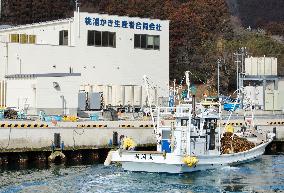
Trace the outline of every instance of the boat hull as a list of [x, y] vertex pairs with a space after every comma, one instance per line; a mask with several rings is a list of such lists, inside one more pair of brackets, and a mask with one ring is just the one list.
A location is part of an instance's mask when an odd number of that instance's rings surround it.
[[257, 159], [261, 157], [265, 151], [266, 146], [272, 141], [268, 141], [250, 150], [243, 152], [231, 154], [215, 155], [207, 155], [197, 156], [198, 162], [197, 164], [190, 167], [183, 162], [183, 156], [174, 155], [170, 153], [166, 154], [149, 152], [123, 151], [122, 152], [118, 151], [113, 152], [112, 159], [113, 162], [120, 162], [124, 170], [130, 171], [145, 172], [150, 172], [173, 173], [185, 173], [204, 170], [213, 169], [224, 166], [236, 165], [251, 161]]

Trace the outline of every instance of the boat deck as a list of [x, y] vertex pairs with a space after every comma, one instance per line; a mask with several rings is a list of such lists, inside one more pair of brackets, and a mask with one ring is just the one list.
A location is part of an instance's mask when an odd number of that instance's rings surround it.
[[153, 151], [123, 151], [129, 153], [133, 153], [146, 154], [163, 154], [163, 152]]

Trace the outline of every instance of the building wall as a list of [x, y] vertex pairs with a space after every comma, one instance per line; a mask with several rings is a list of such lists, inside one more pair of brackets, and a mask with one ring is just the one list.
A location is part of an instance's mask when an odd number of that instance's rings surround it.
[[5, 80], [0, 80], [0, 108], [3, 107], [7, 106], [6, 105], [6, 86], [7, 84]]
[[278, 82], [278, 89], [276, 90], [274, 90], [274, 83], [268, 83], [265, 92], [265, 110], [269, 110], [271, 111], [275, 110], [279, 110], [283, 111], [284, 109], [284, 79], [282, 78], [280, 78]]
[[[79, 81], [82, 85], [91, 84], [110, 85], [108, 84], [125, 85], [143, 85], [143, 75], [147, 75], [158, 88], [158, 95], [167, 96], [167, 91], [169, 79], [169, 22], [167, 21], [145, 19], [113, 16], [87, 13], [80, 13], [80, 21], [75, 13], [74, 20], [62, 21], [62, 24], [55, 22], [55, 23], [31, 25], [14, 29], [9, 31], [5, 30], [0, 30], [0, 35], [7, 37], [8, 33], [33, 33], [38, 37], [36, 45], [30, 44], [8, 43], [8, 48], [5, 43], [1, 43], [0, 61], [1, 69], [4, 69], [5, 74], [16, 74], [20, 73], [24, 74], [58, 72], [58, 73], [69, 72], [71, 67], [74, 71], [82, 74], [81, 78]], [[124, 20], [129, 21], [154, 23], [162, 26], [161, 31], [118, 28], [105, 26], [86, 25], [85, 20], [86, 17], [117, 20], [121, 21]], [[87, 30], [92, 30], [116, 32], [116, 48], [104, 47], [87, 46]], [[160, 50], [152, 50], [134, 49], [134, 34], [139, 34], [160, 35]], [[59, 40], [59, 31], [63, 29], [69, 29], [69, 46], [58, 46]], [[8, 59], [8, 71], [7, 68], [7, 57]], [[1, 75], [3, 78], [3, 70]]]
[[[41, 108], [42, 109], [46, 111], [50, 111], [49, 115], [50, 114], [55, 114], [56, 110], [57, 114], [61, 114], [64, 110], [64, 114], [77, 114], [78, 102], [78, 94], [80, 85], [78, 81], [81, 77], [49, 77], [47, 78], [38, 78], [37, 85], [37, 96], [36, 94], [37, 100], [37, 108], [38, 112]], [[54, 88], [54, 82], [57, 82], [60, 88], [56, 89]], [[65, 111], [63, 108], [63, 102], [64, 104]]]
[[245, 58], [245, 71], [246, 75], [256, 75], [260, 76], [267, 75], [277, 75], [277, 58], [271, 57], [267, 57], [263, 56], [265, 57], [253, 57]]
[[36, 94], [35, 91], [32, 86], [35, 85], [36, 85], [36, 79], [19, 79], [17, 80], [13, 79], [11, 80], [7, 80], [7, 106], [9, 107], [13, 107], [21, 109], [24, 109], [25, 103], [27, 107], [33, 110], [36, 104], [35, 97]]
[[6, 29], [1, 30], [0, 33], [1, 42], [9, 42], [9, 35], [12, 34], [19, 34], [36, 35], [36, 44], [44, 44], [55, 45], [59, 45], [59, 31], [63, 30], [67, 30], [72, 31], [72, 20], [74, 19], [67, 19], [63, 20], [60, 20], [52, 22], [45, 22], [37, 24], [32, 25], [32, 24], [28, 25], [18, 26]]
[[284, 110], [284, 80], [283, 78], [279, 80], [278, 85], [279, 96], [278, 97], [278, 104], [277, 104], [279, 109]]
[[[66, 148], [72, 148], [75, 144], [78, 148], [78, 146], [101, 147], [108, 145], [111, 138], [113, 138], [113, 132], [118, 132], [119, 135], [130, 136], [136, 143], [140, 145], [145, 144], [152, 144], [156, 143], [156, 140], [152, 128], [129, 128], [125, 129], [109, 128], [101, 128], [97, 129], [91, 128], [77, 129], [77, 133], [74, 132], [74, 128], [61, 128], [31, 128], [33, 129], [28, 128], [12, 129], [10, 134], [10, 138], [9, 143], [7, 137], [9, 134], [9, 129], [1, 128], [0, 133], [0, 145], [10, 143], [8, 148], [12, 149], [17, 148], [46, 148], [50, 149], [51, 144], [54, 139], [54, 133], [60, 133], [62, 142], [63, 141]], [[76, 133], [82, 134], [80, 135]]]
[[[79, 77], [40, 77], [42, 78], [24, 79], [9, 79], [7, 85], [7, 106], [14, 107], [27, 110], [28, 113], [34, 114], [38, 114], [40, 110], [44, 111], [48, 114], [77, 114], [78, 103], [78, 99], [79, 83], [78, 81]], [[59, 87], [54, 89], [54, 82], [58, 83]]]

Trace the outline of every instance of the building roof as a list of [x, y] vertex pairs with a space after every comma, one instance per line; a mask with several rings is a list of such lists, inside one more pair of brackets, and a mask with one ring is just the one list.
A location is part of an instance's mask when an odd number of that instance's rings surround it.
[[81, 73], [47, 73], [43, 74], [17, 74], [7, 75], [4, 77], [8, 79], [13, 78], [31, 78], [48, 77], [60, 77], [77, 76], [81, 76]]
[[1, 25], [0, 28], [0, 32], [14, 30], [27, 28], [32, 27], [43, 26], [55, 24], [62, 23], [66, 23], [70, 21], [73, 21], [74, 17], [72, 17], [70, 18], [62, 19], [49, 21], [36, 23], [21, 25], [13, 26], [7, 25], [3, 25], [5, 26], [1, 28]]

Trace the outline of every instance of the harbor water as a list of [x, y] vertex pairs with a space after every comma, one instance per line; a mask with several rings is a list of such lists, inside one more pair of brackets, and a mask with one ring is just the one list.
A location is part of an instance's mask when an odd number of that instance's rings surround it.
[[219, 169], [193, 173], [176, 175], [172, 174], [164, 174], [137, 172], [125, 172], [119, 167], [114, 166], [106, 167], [101, 164], [78, 166], [68, 166], [56, 165], [41, 169], [5, 169], [0, 172], [0, 193], [29, 192], [46, 192], [50, 193], [59, 192], [99, 192], [106, 193], [111, 192], [115, 193], [128, 192], [185, 192], [284, 192], [284, 155], [265, 155], [255, 161], [237, 166], [227, 166]]

